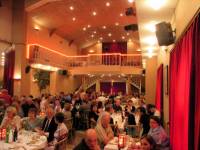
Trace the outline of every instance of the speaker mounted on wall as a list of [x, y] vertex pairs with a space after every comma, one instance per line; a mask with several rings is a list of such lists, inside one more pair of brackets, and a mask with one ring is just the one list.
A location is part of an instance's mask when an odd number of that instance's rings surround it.
[[29, 65], [28, 64], [25, 68], [25, 73], [28, 74], [30, 72], [31, 66]]
[[167, 46], [174, 43], [175, 37], [173, 35], [173, 31], [170, 23], [162, 22], [157, 24], [156, 25], [156, 35], [158, 42], [159, 46]]
[[138, 29], [138, 25], [136, 24], [132, 24], [124, 26], [124, 30], [129, 31], [137, 31]]
[[68, 74], [68, 71], [66, 70], [59, 70], [58, 73], [59, 74], [64, 76]]
[[125, 12], [126, 16], [135, 16], [136, 14], [135, 9], [134, 11], [133, 7], [128, 7], [130, 8], [127, 8]]

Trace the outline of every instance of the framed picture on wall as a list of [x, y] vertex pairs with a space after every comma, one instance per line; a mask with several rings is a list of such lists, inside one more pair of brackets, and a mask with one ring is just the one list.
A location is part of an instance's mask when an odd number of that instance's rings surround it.
[[169, 93], [169, 67], [167, 64], [164, 69], [164, 91], [167, 96]]

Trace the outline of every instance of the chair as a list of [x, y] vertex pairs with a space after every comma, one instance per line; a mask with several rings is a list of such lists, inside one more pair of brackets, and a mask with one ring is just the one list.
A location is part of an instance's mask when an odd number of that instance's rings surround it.
[[67, 137], [65, 137], [65, 138], [56, 143], [55, 146], [54, 150], [66, 150], [67, 145], [66, 147], [67, 141]]
[[73, 125], [72, 127], [73, 123], [73, 118], [68, 118], [70, 119], [65, 119], [64, 122], [69, 132], [68, 135], [68, 139], [71, 140], [73, 136]]
[[95, 128], [97, 124], [97, 122], [93, 120], [90, 120], [90, 126], [91, 128]]

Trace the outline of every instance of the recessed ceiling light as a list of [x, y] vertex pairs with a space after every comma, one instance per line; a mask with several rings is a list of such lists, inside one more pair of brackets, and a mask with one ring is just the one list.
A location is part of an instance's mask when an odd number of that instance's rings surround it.
[[100, 37], [100, 40], [103, 40], [103, 37]]
[[1, 55], [4, 56], [5, 54], [5, 52], [2, 52]]
[[95, 51], [92, 49], [88, 51], [91, 53], [93, 53]]
[[124, 16], [123, 15], [123, 13], [120, 13], [120, 17]]
[[129, 38], [128, 42], [132, 42], [131, 38], [130, 40]]
[[97, 43], [100, 43], [100, 40], [98, 40]]
[[83, 31], [86, 31], [86, 27], [85, 28], [84, 26]]
[[104, 29], [106, 29], [106, 26], [101, 27]]
[[138, 48], [136, 51], [140, 51], [142, 50]]
[[111, 37], [113, 35], [110, 33], [108, 33], [108, 36]]
[[122, 37], [123, 41], [125, 38], [123, 35]]
[[113, 42], [116, 42], [116, 40], [113, 40]]
[[70, 10], [74, 10], [74, 7], [72, 6], [69, 7]]
[[118, 26], [119, 24], [120, 23], [116, 22], [115, 25]]
[[77, 18], [73, 17], [72, 20], [75, 21], [76, 19]]
[[92, 13], [93, 16], [96, 16], [97, 14], [94, 10]]
[[108, 2], [106, 2], [106, 6], [109, 7], [110, 5], [110, 3]]
[[95, 31], [92, 33], [96, 34], [98, 32]]
[[133, 0], [128, 0], [129, 3], [133, 3], [135, 1]]
[[94, 35], [92, 33], [91, 37], [94, 38]]
[[91, 26], [92, 25], [87, 25], [87, 28], [90, 28]]
[[127, 36], [131, 35], [129, 34], [131, 33], [127, 33]]

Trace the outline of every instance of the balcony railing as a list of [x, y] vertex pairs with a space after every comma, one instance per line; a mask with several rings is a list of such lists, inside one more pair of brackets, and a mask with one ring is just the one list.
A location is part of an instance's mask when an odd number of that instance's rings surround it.
[[29, 45], [28, 50], [28, 57], [31, 63], [37, 63], [46, 64], [58, 67], [67, 68], [81, 67], [94, 66], [98, 66], [102, 65], [107, 66], [127, 66], [138, 67], [142, 67], [142, 56], [139, 54], [122, 54], [118, 53], [100, 54], [92, 54], [76, 56], [68, 56], [59, 52], [43, 47], [36, 45]]

